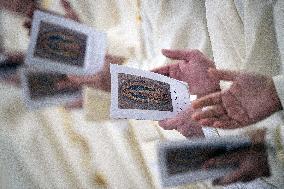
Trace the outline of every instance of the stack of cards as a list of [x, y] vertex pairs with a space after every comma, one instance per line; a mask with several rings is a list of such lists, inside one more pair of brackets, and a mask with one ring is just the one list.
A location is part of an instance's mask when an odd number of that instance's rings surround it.
[[214, 167], [207, 170], [203, 169], [202, 167], [205, 162], [210, 159], [216, 157], [239, 150], [248, 148], [251, 146], [251, 142], [248, 137], [240, 136], [232, 136], [230, 137], [219, 137], [207, 139], [200, 139], [172, 142], [174, 141], [162, 142], [158, 145], [158, 154], [160, 173], [162, 184], [164, 186], [173, 186], [186, 184], [202, 180], [213, 179], [221, 177], [227, 174], [236, 168], [237, 165], [228, 165], [220, 167]]
[[56, 16], [46, 13], [40, 11], [36, 11], [33, 18], [30, 43], [25, 61], [27, 68], [22, 70], [21, 75], [25, 101], [30, 108], [39, 107], [65, 103], [78, 96], [78, 92], [82, 89], [76, 88], [60, 90], [56, 88], [56, 82], [67, 79], [65, 74], [76, 75], [80, 75], [95, 74], [101, 70], [103, 66], [106, 48], [106, 33], [98, 32], [92, 28], [65, 18], [60, 16]]
[[155, 73], [118, 65], [111, 65], [110, 72], [111, 70], [111, 102], [110, 117], [113, 118], [136, 119], [151, 120], [161, 120], [175, 116], [181, 111], [185, 110], [190, 103], [190, 96], [188, 92], [188, 87], [186, 83]]

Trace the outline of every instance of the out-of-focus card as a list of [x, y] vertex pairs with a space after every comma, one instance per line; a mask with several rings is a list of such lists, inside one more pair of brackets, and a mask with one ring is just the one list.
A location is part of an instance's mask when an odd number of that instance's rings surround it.
[[33, 69], [29, 69], [23, 68], [21, 71], [21, 79], [23, 94], [24, 101], [29, 109], [33, 109], [43, 107], [58, 105], [64, 105], [67, 103], [82, 97], [82, 91], [80, 87], [76, 87], [66, 86], [66, 88], [59, 87], [59, 82], [68, 81], [66, 75], [58, 73], [42, 71], [37, 70]]
[[39, 11], [34, 12], [31, 34], [31, 38], [25, 62], [27, 64], [41, 69], [48, 70], [60, 73], [71, 74], [94, 74], [102, 69], [103, 65], [106, 48], [106, 34], [95, 30], [95, 29], [63, 17], [53, 15]]
[[190, 97], [188, 91], [188, 87], [186, 83], [152, 72], [127, 67], [118, 65], [111, 65], [110, 72], [111, 70], [111, 105], [110, 114], [111, 118], [124, 118], [131, 119], [154, 120], [162, 120], [168, 118], [173, 117], [186, 108], [190, 103]]
[[229, 165], [223, 166], [213, 167], [207, 170], [202, 169], [203, 163], [212, 158], [239, 150], [248, 148], [251, 146], [251, 142], [248, 137], [240, 136], [232, 136], [230, 137], [219, 137], [207, 139], [200, 139], [180, 141], [174, 141], [161, 142], [158, 146], [158, 156], [159, 162], [160, 174], [162, 185], [166, 187], [171, 186], [182, 185], [202, 180], [215, 179], [221, 177], [234, 170], [238, 165]]

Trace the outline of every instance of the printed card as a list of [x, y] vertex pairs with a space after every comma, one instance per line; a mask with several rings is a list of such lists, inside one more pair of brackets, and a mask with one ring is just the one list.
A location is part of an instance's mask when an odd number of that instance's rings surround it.
[[63, 87], [58, 84], [64, 82], [68, 81], [67, 76], [59, 73], [42, 71], [34, 69], [27, 69], [23, 68], [21, 71], [21, 79], [23, 94], [24, 101], [29, 109], [33, 109], [43, 107], [58, 105], [64, 105], [67, 103], [77, 99], [81, 97], [82, 91], [80, 87], [76, 87], [71, 85], [66, 85], [66, 87]]
[[215, 157], [229, 153], [235, 152], [237, 150], [245, 149], [251, 147], [251, 142], [248, 137], [240, 136], [232, 136], [230, 137], [218, 137], [207, 139], [200, 139], [181, 141], [173, 141], [161, 142], [158, 146], [158, 157], [160, 172], [161, 181], [163, 186], [173, 186], [182, 185], [198, 181], [210, 179], [215, 179], [223, 176], [229, 173], [235, 169], [237, 165], [229, 165], [223, 166], [213, 167], [208, 170], [202, 168], [203, 164], [208, 160]]
[[188, 87], [186, 83], [155, 73], [148, 71], [141, 70], [118, 65], [111, 65], [111, 107], [110, 114], [111, 118], [139, 119], [148, 120], [161, 120], [175, 116], [181, 111], [185, 110], [190, 103], [190, 97], [188, 91]]
[[33, 18], [31, 34], [31, 38], [25, 63], [31, 66], [42, 69], [68, 74], [94, 74], [102, 69], [103, 65], [106, 48], [106, 34], [95, 30], [92, 28], [63, 17], [53, 15], [39, 11], [36, 11]]

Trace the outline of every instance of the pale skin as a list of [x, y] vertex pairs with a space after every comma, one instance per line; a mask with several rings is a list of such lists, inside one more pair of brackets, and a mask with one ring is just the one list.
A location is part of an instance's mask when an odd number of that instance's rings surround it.
[[[220, 80], [231, 81], [232, 83], [231, 87], [227, 90], [222, 91], [210, 94], [194, 101], [192, 104], [193, 108], [198, 109], [208, 107], [202, 111], [197, 111], [192, 115], [192, 119], [197, 121], [201, 124], [205, 124], [215, 128], [232, 129], [244, 127], [262, 120], [274, 113], [282, 109], [272, 78], [266, 76], [250, 73], [243, 73], [224, 70], [209, 69], [210, 76]], [[221, 178], [214, 180], [212, 184], [219, 185], [227, 185], [236, 182], [247, 182], [260, 177], [269, 176], [269, 166], [267, 160], [267, 156], [264, 143], [265, 143], [265, 130], [258, 130], [248, 134], [254, 144], [250, 149], [229, 154], [209, 160], [204, 164], [204, 168], [208, 168], [212, 166], [230, 164], [235, 163], [239, 164], [238, 169], [227, 175]]]
[[[200, 122], [198, 123], [202, 125], [206, 125], [218, 128], [229, 129], [233, 129], [247, 126], [250, 124], [257, 122], [282, 109], [272, 78], [260, 75], [249, 73], [242, 73], [223, 70], [217, 70], [214, 68], [209, 68], [208, 71], [209, 77], [216, 79], [218, 82], [222, 80], [233, 82], [231, 86], [228, 90], [214, 92], [205, 96], [201, 97], [193, 102], [192, 106], [195, 110], [189, 110], [182, 112], [183, 116], [178, 115], [170, 120], [160, 122], [161, 126], [167, 129], [176, 129], [175, 125], [183, 125], [188, 121], [191, 128], [195, 125], [189, 122], [193, 120]], [[235, 163], [239, 165], [237, 169], [231, 173], [221, 178], [214, 180], [212, 184], [219, 185], [227, 185], [236, 182], [247, 182], [260, 177], [269, 176], [269, 166], [267, 160], [267, 156], [264, 144], [265, 131], [259, 130], [249, 134], [251, 140], [253, 141], [253, 145], [250, 149], [236, 152], [208, 160], [204, 165], [205, 169], [218, 165], [223, 165]], [[199, 109], [207, 107], [208, 108], [201, 111]], [[175, 71], [170, 72], [171, 73], [180, 73]]]
[[197, 121], [201, 124], [203, 124], [217, 128], [232, 129], [244, 127], [262, 120], [274, 113], [282, 109], [281, 103], [278, 97], [277, 92], [271, 77], [249, 73], [243, 73], [223, 70], [209, 69], [210, 76], [220, 80], [229, 81], [233, 83], [228, 90], [213, 93], [196, 100], [192, 103], [193, 109], [198, 109], [208, 107], [208, 108], [202, 111], [197, 111], [191, 116], [193, 120]]
[[36, 2], [33, 0], [13, 0], [9, 1], [5, 0], [0, 0], [0, 8], [15, 12], [22, 15], [26, 16], [31, 8], [36, 8], [37, 6]]
[[248, 134], [252, 142], [252, 146], [248, 149], [243, 150], [217, 157], [209, 160], [204, 163], [203, 168], [208, 170], [210, 167], [235, 164], [239, 165], [235, 170], [228, 174], [224, 176], [213, 181], [213, 185], [226, 185], [231, 184], [237, 182], [247, 182], [251, 181], [260, 177], [266, 177], [270, 176], [270, 172], [265, 145], [265, 130], [255, 130]]
[[[220, 90], [219, 81], [213, 78], [210, 78], [207, 72], [209, 68], [215, 68], [214, 62], [208, 58], [198, 50], [167, 50], [162, 50], [163, 55], [169, 58], [175, 60], [179, 62], [168, 65], [152, 70], [154, 72], [179, 80], [186, 82], [189, 86], [189, 92], [200, 97], [210, 93], [215, 92]], [[202, 130], [201, 125], [191, 119], [191, 115], [194, 111], [190, 105], [186, 110], [175, 117], [170, 119], [164, 120], [159, 122], [159, 125], [163, 128], [167, 130], [176, 130], [186, 137], [203, 137], [204, 135]]]

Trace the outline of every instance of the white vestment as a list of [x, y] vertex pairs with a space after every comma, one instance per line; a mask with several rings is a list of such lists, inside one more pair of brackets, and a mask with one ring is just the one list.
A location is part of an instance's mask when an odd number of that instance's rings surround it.
[[[28, 112], [21, 100], [21, 90], [1, 83], [0, 134], [1, 140], [0, 147], [1, 151], [0, 164], [2, 170], [0, 180], [3, 188], [125, 188], [133, 189], [146, 188], [161, 188], [158, 172], [155, 144], [160, 140], [165, 139], [185, 138], [178, 133], [173, 131], [164, 131], [158, 127], [156, 123], [151, 121], [101, 120], [93, 120], [90, 111], [77, 110], [67, 111], [62, 108], [47, 108], [40, 110]], [[212, 55], [208, 34], [206, 26], [204, 1], [143, 1], [139, 2], [133, 1], [93, 1], [70, 1], [84, 22], [108, 33], [108, 53], [122, 55], [129, 59], [128, 65], [144, 69], [150, 69], [165, 64], [166, 58], [160, 54], [160, 48], [197, 48], [209, 56]], [[6, 49], [15, 50], [21, 45], [21, 49], [26, 49], [28, 39], [21, 29], [22, 19], [13, 19], [11, 15], [6, 15], [4, 19], [6, 29], [4, 35]], [[92, 104], [92, 95], [97, 92], [91, 89], [86, 89], [86, 100], [83, 108], [88, 110]], [[175, 188], [210, 188], [210, 184], [204, 182]], [[54, 10], [61, 12], [58, 1], [44, 2]], [[12, 28], [9, 22], [14, 24]]]
[[[278, 13], [273, 14], [276, 1], [270, 1], [262, 0], [258, 1], [250, 0], [230, 0], [226, 1], [218, 0], [206, 0], [206, 14], [209, 32], [215, 64], [217, 68], [252, 72], [262, 74], [273, 77], [277, 77], [283, 73], [278, 46], [282, 46], [277, 41], [277, 36], [284, 32], [282, 20], [282, 27], [280, 30], [281, 20], [279, 14], [283, 16], [283, 5], [280, 7], [283, 3], [279, 0], [276, 9]], [[269, 142], [272, 146], [276, 146], [273, 141], [275, 137], [273, 136], [277, 127], [282, 127], [282, 136], [283, 134], [283, 111], [275, 113], [264, 120], [243, 129], [229, 130], [218, 130], [220, 135], [224, 135], [243, 132], [249, 130], [263, 127], [268, 128], [268, 134]], [[271, 184], [280, 188], [284, 186], [284, 172], [283, 165], [274, 158], [277, 155], [272, 151], [269, 157], [273, 174], [267, 181]], [[278, 93], [283, 99], [283, 86], [284, 80], [279, 79], [283, 82], [278, 87]], [[280, 26], [276, 32], [275, 27]], [[278, 18], [274, 20], [274, 14]], [[225, 82], [223, 87], [227, 87]]]
[[[0, 168], [4, 170], [0, 176], [0, 180], [4, 188], [155, 188], [161, 188], [158, 176], [157, 162], [155, 144], [160, 140], [166, 139], [170, 140], [184, 138], [175, 131], [165, 131], [158, 127], [156, 122], [144, 121], [109, 120], [103, 115], [106, 111], [99, 108], [108, 103], [110, 98], [102, 92], [88, 88], [85, 91], [84, 111], [80, 110], [67, 111], [62, 108], [48, 108], [32, 112], [28, 112], [21, 101], [21, 94], [19, 90], [7, 85], [1, 85], [0, 142]], [[212, 57], [211, 42], [212, 41], [214, 59], [218, 68], [225, 68], [242, 69], [246, 58], [245, 36], [243, 27], [235, 7], [231, 1], [224, 7], [228, 12], [218, 19], [212, 15], [213, 22], [208, 18], [210, 1], [205, 8], [204, 0], [198, 1], [193, 0], [183, 1], [165, 0], [143, 1], [121, 0], [108, 0], [104, 1], [88, 0], [84, 1], [72, 0], [72, 4], [75, 8], [83, 22], [107, 32], [108, 36], [108, 53], [122, 55], [128, 58], [128, 66], [144, 69], [151, 69], [171, 62], [160, 54], [161, 48], [182, 49], [189, 48], [202, 50], [207, 56]], [[20, 27], [9, 29], [4, 32], [5, 45], [12, 49], [25, 49], [28, 39], [23, 37], [22, 30], [18, 31]], [[210, 184], [204, 182], [175, 188], [213, 188]], [[62, 11], [57, 0], [45, 1], [46, 6], [58, 11]], [[7, 15], [4, 19], [5, 27], [9, 28], [9, 23], [21, 25], [21, 20], [15, 21]], [[223, 30], [224, 24], [219, 24], [219, 28], [213, 28], [216, 20], [231, 26]], [[224, 31], [231, 32], [225, 35], [232, 37], [213, 37], [219, 32], [224, 34]], [[268, 74], [275, 74], [276, 67], [272, 66]], [[231, 43], [218, 41], [217, 39], [231, 40]], [[210, 35], [210, 39], [207, 30], [207, 21]], [[221, 11], [220, 7], [216, 12]], [[262, 70], [260, 66], [257, 70]]]

